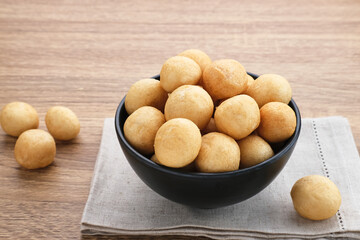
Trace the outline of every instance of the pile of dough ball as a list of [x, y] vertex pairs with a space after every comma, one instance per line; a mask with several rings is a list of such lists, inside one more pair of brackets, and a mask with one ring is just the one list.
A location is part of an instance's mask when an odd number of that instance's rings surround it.
[[124, 124], [124, 135], [133, 148], [156, 163], [167, 167], [205, 172], [226, 172], [254, 166], [274, 156], [274, 146], [281, 144], [292, 136], [296, 127], [296, 116], [292, 108], [288, 106], [292, 96], [292, 91], [288, 82], [284, 77], [274, 74], [263, 74], [255, 80], [247, 73], [243, 65], [232, 59], [223, 59], [212, 61], [206, 53], [196, 49], [190, 49], [166, 60], [160, 71], [160, 81], [153, 79], [142, 79], [131, 86], [125, 99], [125, 108], [129, 116]]
[[18, 137], [15, 145], [14, 152], [15, 158], [18, 163], [25, 168], [30, 169], [34, 169], [43, 168], [49, 165], [54, 161], [56, 153], [56, 145], [55, 140], [70, 140], [76, 137], [80, 131], [80, 123], [77, 117], [73, 111], [66, 107], [60, 106], [51, 107], [46, 114], [45, 120], [47, 128], [49, 132], [43, 130], [37, 129], [39, 125], [39, 118], [36, 110], [30, 105], [24, 102], [11, 102], [4, 106], [0, 113], [0, 121], [2, 129], [10, 136]]

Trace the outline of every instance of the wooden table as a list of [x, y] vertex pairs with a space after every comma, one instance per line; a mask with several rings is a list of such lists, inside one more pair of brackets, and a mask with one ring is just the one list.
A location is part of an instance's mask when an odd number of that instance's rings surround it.
[[41, 129], [45, 129], [44, 116], [48, 108], [54, 105], [64, 105], [75, 111], [81, 122], [81, 134], [72, 142], [58, 142], [55, 163], [45, 169], [29, 171], [19, 167], [12, 154], [16, 139], [0, 131], [0, 238], [38, 238], [52, 239], [80, 237], [80, 220], [88, 194], [95, 161], [99, 146], [104, 117], [113, 117], [117, 106], [134, 81], [158, 74], [163, 62], [168, 58], [188, 48], [199, 48], [209, 54], [212, 59], [229, 58], [238, 59], [251, 73], [277, 73], [289, 79], [293, 89], [293, 96], [300, 108], [303, 117], [318, 117], [341, 114], [349, 119], [358, 149], [360, 148], [360, 1], [356, 0], [260, 1], [255, 0], [237, 1], [95, 1], [1, 0], [0, 5], [0, 107], [12, 101], [25, 101], [34, 106], [39, 113]]

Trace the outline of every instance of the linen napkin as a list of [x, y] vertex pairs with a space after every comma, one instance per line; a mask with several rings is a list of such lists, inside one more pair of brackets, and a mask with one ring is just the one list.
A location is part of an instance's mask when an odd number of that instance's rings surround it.
[[[347, 118], [339, 117], [329, 117], [325, 118], [303, 119], [301, 133], [296, 148], [284, 169], [272, 183], [260, 193], [249, 199], [240, 203], [226, 207], [215, 209], [198, 209], [185, 206], [166, 199], [154, 192], [142, 182], [129, 165], [119, 145], [114, 128], [114, 119], [105, 119], [101, 144], [96, 163], [89, 196], [84, 211], [81, 223], [81, 232], [85, 235], [99, 234], [160, 236], [161, 235], [202, 236], [216, 239], [293, 238], [318, 238], [339, 237], [360, 239], [360, 160]], [[337, 185], [341, 193], [342, 201], [340, 209], [336, 215], [329, 219], [321, 221], [313, 221], [302, 218], [295, 212], [290, 195], [290, 191], [294, 183], [300, 178], [312, 174], [316, 174], [328, 177]]]

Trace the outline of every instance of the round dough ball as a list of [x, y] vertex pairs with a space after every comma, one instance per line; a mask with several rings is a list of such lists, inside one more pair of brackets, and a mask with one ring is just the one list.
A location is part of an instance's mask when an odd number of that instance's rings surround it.
[[258, 104], [260, 109], [264, 105], [269, 102], [282, 102], [286, 104], [290, 102], [292, 95], [292, 90], [288, 81], [283, 77], [279, 75], [273, 74], [264, 74], [257, 78], [252, 85], [248, 88], [246, 92], [249, 96], [253, 97]]
[[286, 140], [292, 136], [295, 130], [296, 126], [296, 117], [295, 113], [292, 108], [290, 108], [287, 104], [279, 102], [270, 102], [261, 107], [260, 111], [261, 121], [259, 126], [257, 130], [258, 134], [262, 137], [267, 141], [273, 143], [281, 142]]
[[79, 134], [80, 130], [80, 123], [76, 115], [73, 111], [66, 107], [62, 106], [54, 106], [49, 109], [46, 114], [45, 118], [45, 122], [48, 130], [53, 137], [58, 140], [64, 140], [62, 141], [70, 140], [74, 138]]
[[322, 220], [327, 219], [335, 215], [340, 207], [341, 203], [341, 196], [339, 190], [335, 184], [329, 179], [323, 176], [317, 175], [312, 175], [301, 178], [297, 181], [292, 188], [291, 192], [291, 196], [295, 210], [303, 217], [308, 219], [315, 220]]
[[247, 89], [256, 81], [252, 78], [254, 77], [251, 77], [251, 76], [247, 74]]
[[201, 172], [222, 172], [233, 171], [239, 169], [240, 159], [240, 150], [238, 145], [234, 139], [222, 133], [213, 132], [203, 136], [200, 151], [195, 161], [196, 168]]
[[161, 126], [156, 135], [155, 140], [155, 153], [158, 159], [161, 164], [166, 166], [176, 168], [180, 168], [185, 166], [191, 163], [195, 159], [199, 152], [201, 145], [201, 136], [200, 131], [196, 125], [191, 121], [187, 119], [183, 118], [178, 118], [174, 119], [171, 119]]
[[155, 154], [154, 153], [150, 159], [151, 160], [156, 163], [159, 164], [161, 164], [157, 158]]
[[229, 59], [223, 59], [215, 61], [211, 64], [206, 67], [203, 73], [203, 85], [205, 89], [210, 95], [216, 99], [220, 99], [232, 97], [246, 91], [247, 87], [247, 74], [245, 69], [240, 63], [235, 60]]
[[197, 49], [188, 49], [177, 55], [187, 57], [195, 61], [200, 67], [202, 72], [203, 72], [207, 65], [211, 64], [212, 61], [208, 55], [202, 51]]
[[232, 137], [237, 140], [244, 138], [249, 135], [259, 126], [260, 120], [260, 112], [257, 104], [254, 99], [246, 95], [240, 95], [230, 98], [223, 102], [216, 108], [214, 117], [216, 126], [219, 131], [228, 135]]
[[274, 155], [274, 153], [271, 147], [265, 140], [260, 137], [256, 135], [250, 135], [238, 141], [238, 144], [240, 148], [241, 152], [241, 159], [240, 168], [245, 168], [253, 166], [258, 164], [268, 159]]
[[192, 121], [201, 129], [205, 128], [209, 122], [212, 116], [214, 107], [213, 102], [209, 94], [205, 90], [198, 86], [190, 85], [183, 85], [171, 93], [166, 103], [164, 113], [167, 121], [171, 119], [178, 118], [184, 118], [188, 119]]
[[154, 153], [154, 144], [155, 136], [159, 128], [165, 123], [165, 119], [163, 114], [157, 109], [149, 106], [145, 106], [138, 109], [132, 114], [127, 118], [124, 124], [124, 133], [125, 137], [134, 148], [141, 153], [145, 155], [149, 155]]
[[174, 91], [177, 88], [183, 85], [196, 85], [202, 76], [202, 72], [200, 66], [193, 60], [189, 58], [182, 56], [176, 56], [168, 59], [163, 65], [160, 74], [160, 82], [161, 86], [165, 91], [170, 92]]
[[133, 84], [130, 88], [126, 96], [125, 101], [125, 106], [126, 110], [129, 115], [139, 108], [143, 106], [151, 106], [156, 108], [163, 112], [166, 101], [168, 97], [168, 93], [162, 88], [159, 81], [155, 79], [142, 79]]
[[43, 130], [37, 129], [32, 129], [24, 132], [20, 135], [16, 142], [14, 152], [16, 161], [25, 168], [30, 169], [36, 169], [45, 167], [51, 164], [54, 160], [56, 153], [56, 146], [54, 138], [47, 132]]
[[2, 129], [8, 134], [16, 137], [25, 131], [30, 129], [34, 129], [38, 128], [39, 124], [39, 120], [38, 115], [35, 109], [30, 105], [24, 102], [11, 102], [3, 107], [0, 116], [0, 121]]
[[202, 130], [202, 134], [204, 135], [211, 132], [218, 132], [218, 128], [217, 130], [214, 118], [211, 118], [209, 122], [206, 127]]

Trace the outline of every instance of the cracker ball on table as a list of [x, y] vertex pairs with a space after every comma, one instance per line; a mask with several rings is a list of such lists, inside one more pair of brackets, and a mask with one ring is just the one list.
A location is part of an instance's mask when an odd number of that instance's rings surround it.
[[209, 94], [205, 90], [198, 86], [192, 85], [183, 85], [171, 93], [166, 103], [164, 112], [166, 120], [169, 120], [175, 118], [184, 118], [188, 119], [192, 121], [201, 129], [205, 128], [209, 122], [212, 116], [214, 107], [213, 102]]
[[281, 142], [286, 140], [292, 136], [295, 130], [297, 122], [296, 121], [296, 117], [295, 113], [292, 108], [290, 108], [287, 104], [279, 102], [270, 102], [261, 107], [260, 111], [261, 121], [259, 126], [256, 132], [267, 141], [272, 143], [276, 143]]
[[54, 138], [47, 132], [43, 130], [37, 129], [32, 129], [24, 132], [20, 135], [16, 142], [14, 152], [16, 161], [25, 168], [30, 169], [36, 169], [45, 167], [51, 164], [54, 160], [56, 153], [56, 146]]
[[189, 58], [181, 56], [176, 56], [168, 59], [163, 65], [160, 74], [160, 83], [163, 89], [168, 92], [172, 92], [177, 88], [183, 85], [196, 85], [202, 76], [202, 72], [200, 66], [193, 60]]
[[154, 144], [156, 157], [161, 164], [169, 167], [178, 168], [184, 167], [194, 161], [199, 152], [201, 145], [201, 136], [199, 128], [191, 121], [187, 119], [183, 118], [176, 118], [168, 121], [160, 127], [156, 135]]
[[292, 95], [292, 90], [288, 81], [283, 77], [279, 75], [273, 74], [265, 74], [258, 77], [251, 86], [247, 89], [246, 94], [250, 96], [255, 99], [258, 104], [260, 109], [264, 104], [270, 102], [282, 102], [286, 104], [290, 102]]
[[260, 120], [260, 112], [257, 104], [254, 99], [246, 95], [240, 95], [230, 98], [223, 102], [216, 108], [214, 117], [216, 126], [219, 131], [228, 135], [232, 137], [236, 140], [239, 140], [249, 135], [259, 126]]
[[126, 96], [125, 101], [125, 106], [126, 110], [129, 115], [139, 108], [143, 106], [151, 106], [156, 108], [163, 112], [166, 101], [168, 97], [168, 93], [160, 86], [160, 81], [153, 79], [142, 79], [133, 84], [130, 88]]
[[228, 98], [243, 93], [247, 88], [247, 74], [245, 69], [238, 61], [230, 59], [223, 59], [215, 61], [211, 64], [206, 67], [203, 73], [203, 86], [205, 89], [213, 98], [218, 99]]
[[222, 172], [233, 171], [239, 169], [240, 159], [240, 150], [238, 145], [234, 139], [222, 133], [213, 132], [207, 134], [202, 137], [202, 141], [200, 151], [195, 161], [195, 165], [198, 171], [203, 172]]
[[260, 137], [252, 134], [238, 141], [238, 144], [240, 148], [241, 154], [241, 159], [240, 168], [245, 168], [253, 166], [258, 164], [268, 159], [274, 155], [274, 153], [271, 147], [265, 140]]
[[11, 102], [4, 106], [0, 114], [0, 123], [3, 130], [8, 134], [12, 136], [17, 137], [26, 130], [38, 128], [39, 124], [39, 120], [38, 115], [35, 109], [30, 105], [24, 102]]
[[62, 106], [55, 106], [50, 108], [46, 114], [45, 118], [45, 122], [48, 130], [55, 139], [65, 141], [70, 140], [74, 138], [79, 134], [80, 130], [80, 123], [75, 113], [70, 109], [66, 107]]
[[134, 148], [142, 154], [147, 155], [154, 153], [154, 142], [156, 134], [159, 128], [165, 123], [165, 119], [163, 114], [157, 109], [149, 106], [145, 106], [138, 109], [127, 118], [124, 124], [124, 133], [125, 137]]

